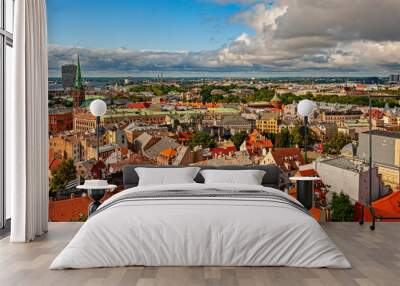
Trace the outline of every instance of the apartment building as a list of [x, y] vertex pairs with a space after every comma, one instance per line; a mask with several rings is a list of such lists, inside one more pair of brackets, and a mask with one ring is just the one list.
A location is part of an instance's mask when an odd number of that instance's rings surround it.
[[280, 114], [272, 112], [274, 113], [264, 113], [261, 117], [260, 119], [256, 120], [256, 127], [259, 132], [264, 133], [272, 133], [276, 134], [279, 133], [279, 128], [280, 120], [279, 115]]

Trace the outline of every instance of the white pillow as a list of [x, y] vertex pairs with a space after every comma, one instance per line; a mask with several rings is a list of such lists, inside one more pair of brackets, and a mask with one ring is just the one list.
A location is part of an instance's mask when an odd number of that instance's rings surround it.
[[201, 173], [205, 180], [205, 184], [217, 183], [236, 184], [260, 185], [264, 176], [266, 172], [261, 170], [215, 170], [209, 169], [211, 170], [203, 170], [199, 173]]
[[134, 169], [138, 175], [139, 179], [138, 186], [158, 185], [175, 184], [195, 183], [194, 179], [199, 172], [200, 168], [196, 167], [176, 168], [151, 168], [139, 167]]

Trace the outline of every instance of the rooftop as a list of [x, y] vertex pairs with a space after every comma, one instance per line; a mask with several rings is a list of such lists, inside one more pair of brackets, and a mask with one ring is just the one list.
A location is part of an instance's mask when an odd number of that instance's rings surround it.
[[162, 151], [166, 149], [176, 149], [180, 146], [179, 145], [174, 139], [167, 137], [164, 136], [156, 143], [144, 152], [144, 156], [152, 160], [155, 160], [156, 158], [161, 152]]
[[[390, 131], [376, 130], [372, 130], [371, 133], [372, 135], [379, 136], [388, 137], [393, 138], [400, 139], [400, 132]], [[367, 131], [362, 133], [366, 134], [368, 134], [371, 132], [369, 131]]]
[[342, 169], [354, 172], [359, 172], [360, 168], [366, 169], [368, 168], [367, 165], [363, 164], [358, 164], [354, 163], [351, 159], [344, 157], [339, 157], [337, 158], [329, 159], [318, 162], [321, 163], [336, 167]]

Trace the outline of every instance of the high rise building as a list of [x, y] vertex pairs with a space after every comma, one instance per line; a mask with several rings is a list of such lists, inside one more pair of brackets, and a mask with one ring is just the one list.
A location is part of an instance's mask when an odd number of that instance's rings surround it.
[[71, 93], [71, 94], [73, 98], [73, 108], [76, 109], [80, 107], [83, 103], [85, 99], [85, 90], [82, 79], [81, 75], [81, 71], [79, 54], [78, 53], [77, 65], [76, 76], [73, 87]]
[[74, 64], [65, 64], [67, 65], [62, 65], [62, 77], [64, 91], [65, 90], [74, 86], [75, 78], [76, 80], [77, 66]]
[[392, 83], [400, 83], [400, 74], [393, 74], [389, 76], [389, 82]]

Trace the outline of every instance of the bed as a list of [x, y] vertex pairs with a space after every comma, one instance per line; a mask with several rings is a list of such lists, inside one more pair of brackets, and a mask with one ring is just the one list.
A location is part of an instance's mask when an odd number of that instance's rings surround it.
[[351, 268], [350, 263], [318, 224], [298, 201], [278, 189], [281, 181], [280, 170], [273, 166], [256, 166], [267, 171], [268, 176], [263, 177], [262, 185], [203, 183], [201, 176], [196, 176], [194, 183], [144, 186], [137, 186], [138, 178], [135, 172], [137, 165], [124, 168], [124, 182], [126, 189], [105, 201], [81, 228], [72, 240], [50, 265], [50, 269], [108, 267], [140, 265], [149, 266], [273, 266]]

